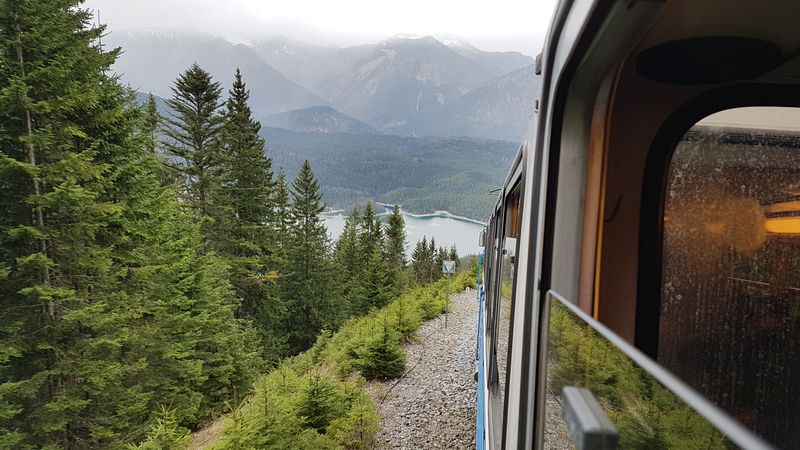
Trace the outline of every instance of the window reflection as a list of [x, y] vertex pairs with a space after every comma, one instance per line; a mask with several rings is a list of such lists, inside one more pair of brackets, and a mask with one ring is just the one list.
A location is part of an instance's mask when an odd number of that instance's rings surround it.
[[554, 298], [549, 298], [550, 310], [547, 349], [547, 374], [544, 437], [544, 448], [560, 449], [575, 448], [562, 415], [562, 389], [568, 385], [589, 389], [618, 431], [620, 449], [686, 449], [690, 448], [725, 449], [733, 447], [727, 438], [705, 419], [634, 362], [623, 352]]
[[[800, 385], [797, 381], [800, 376], [800, 270], [800, 137], [795, 130], [774, 130], [761, 123], [766, 115], [751, 114], [752, 124], [747, 125], [747, 107], [729, 116], [735, 118], [736, 128], [726, 127], [724, 115], [690, 129], [676, 149], [669, 169], [665, 201], [661, 307], [659, 328], [658, 361], [750, 428], [778, 446], [789, 447], [800, 441]], [[772, 108], [794, 117], [800, 119], [795, 110]]]

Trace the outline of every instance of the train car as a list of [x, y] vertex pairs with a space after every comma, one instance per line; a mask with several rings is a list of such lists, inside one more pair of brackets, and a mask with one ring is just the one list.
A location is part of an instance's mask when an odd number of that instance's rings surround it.
[[536, 68], [543, 89], [535, 101], [535, 116], [508, 175], [481, 240], [484, 247], [478, 333], [478, 448], [800, 448], [800, 112], [800, 1], [665, 0], [661, 1], [564, 0], [558, 5]]

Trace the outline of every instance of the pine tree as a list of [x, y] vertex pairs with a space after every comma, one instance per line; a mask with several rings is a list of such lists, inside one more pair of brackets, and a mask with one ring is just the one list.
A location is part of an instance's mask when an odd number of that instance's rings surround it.
[[226, 105], [225, 120], [220, 136], [221, 154], [217, 163], [221, 184], [214, 193], [217, 217], [209, 227], [208, 239], [214, 249], [225, 258], [231, 268], [231, 281], [235, 291], [241, 298], [240, 314], [253, 319], [261, 331], [266, 345], [265, 355], [275, 357], [282, 353], [278, 327], [282, 322], [285, 312], [275, 285], [278, 263], [274, 256], [276, 244], [274, 224], [275, 220], [274, 189], [272, 161], [264, 155], [264, 140], [259, 136], [260, 124], [254, 121], [248, 104], [249, 92], [237, 68], [234, 82]]
[[432, 237], [429, 243], [427, 254], [426, 266], [427, 268], [427, 278], [428, 282], [435, 281], [438, 277], [437, 272], [441, 270], [441, 264], [437, 264], [439, 256], [439, 250], [436, 245], [434, 237]]
[[413, 261], [412, 264], [418, 283], [425, 283], [429, 282], [429, 248], [426, 235], [422, 240], [418, 241], [413, 252], [412, 257]]
[[448, 255], [447, 259], [452, 260], [450, 261], [455, 261], [457, 270], [459, 266], [459, 259], [456, 246], [453, 244], [450, 249]]
[[395, 269], [402, 269], [406, 264], [405, 244], [406, 238], [405, 223], [400, 210], [399, 205], [395, 205], [391, 215], [389, 216], [386, 229], [386, 241], [385, 245], [387, 262], [390, 268]]
[[383, 236], [382, 225], [379, 218], [375, 214], [373, 209], [372, 202], [368, 202], [362, 215], [361, 222], [361, 230], [359, 234], [359, 241], [361, 254], [369, 257], [377, 249], [382, 252], [383, 250], [382, 244]]
[[319, 188], [308, 161], [305, 160], [291, 188], [292, 202], [290, 208], [291, 226], [289, 230], [289, 239], [290, 245], [287, 251], [287, 263], [285, 279], [285, 294], [288, 300], [291, 320], [286, 320], [289, 347], [292, 352], [301, 351], [311, 346], [321, 330], [330, 320], [330, 265], [328, 259], [328, 240], [327, 231], [320, 215], [324, 209]]
[[236, 384], [244, 386], [259, 364], [240, 347], [247, 334], [233, 315], [224, 268], [210, 256], [199, 257], [198, 230], [179, 214], [173, 192], [161, 186], [155, 155], [147, 148], [146, 127], [132, 96], [107, 74], [119, 50], [105, 52], [97, 43], [104, 28], [87, 29], [92, 17], [74, 1], [23, 0], [0, 3], [0, 127], [0, 201], [4, 212], [0, 217], [0, 387], [0, 448], [60, 447], [65, 449], [106, 447], [141, 438], [158, 403], [185, 406], [180, 421], [191, 424], [204, 409], [218, 408]]
[[361, 310], [366, 302], [363, 298], [363, 294], [360, 288], [361, 276], [364, 265], [363, 256], [360, 251], [358, 237], [361, 214], [357, 207], [353, 209], [345, 222], [344, 229], [336, 244], [334, 254], [334, 263], [336, 271], [337, 286], [342, 298], [342, 316], [340, 320], [350, 316]]
[[367, 304], [361, 306], [361, 314], [365, 313], [372, 308], [380, 308], [386, 305], [390, 301], [393, 296], [394, 291], [389, 279], [387, 267], [379, 250], [375, 249], [369, 258], [366, 267], [362, 276], [363, 290], [362, 294]]
[[150, 93], [143, 107], [144, 115], [143, 130], [146, 148], [155, 154], [158, 147], [158, 133], [159, 125], [162, 120], [160, 113], [158, 112], [155, 97]]
[[170, 109], [169, 117], [164, 118], [163, 132], [167, 139], [163, 143], [166, 152], [170, 157], [167, 164], [184, 188], [184, 194], [187, 201], [199, 218], [205, 222], [213, 222], [215, 211], [211, 200], [213, 191], [219, 183], [217, 170], [220, 154], [219, 137], [224, 119], [219, 111], [222, 105], [220, 98], [222, 90], [218, 82], [213, 81], [211, 75], [195, 63], [179, 76], [172, 88], [173, 96], [165, 102]]
[[445, 247], [440, 246], [436, 254], [435, 260], [433, 265], [435, 270], [441, 273], [444, 261], [447, 260], [449, 253]]
[[292, 222], [290, 207], [289, 191], [287, 185], [284, 171], [281, 167], [275, 181], [274, 194], [274, 200], [275, 214], [273, 226], [274, 227], [276, 248], [274, 250], [274, 255], [279, 267], [284, 264], [287, 252], [290, 245], [290, 230]]
[[404, 282], [404, 269], [406, 265], [406, 259], [405, 248], [406, 242], [405, 223], [399, 205], [395, 205], [387, 221], [384, 246], [385, 250], [385, 257], [388, 271], [387, 278], [388, 296], [393, 297], [399, 295], [402, 290]]
[[[3, 213], [0, 222], [0, 300], [3, 309], [0, 376], [0, 409], [3, 415], [1, 446], [5, 448], [52, 444], [70, 448], [76, 437], [94, 431], [112, 432], [117, 423], [94, 426], [78, 417], [96, 412], [85, 400], [87, 392], [105, 383], [118, 384], [128, 366], [93, 374], [90, 368], [110, 370], [116, 357], [99, 357], [100, 344], [92, 335], [106, 332], [109, 345], [126, 345], [127, 337], [112, 331], [124, 322], [119, 309], [122, 299], [113, 292], [112, 252], [116, 237], [111, 227], [120, 219], [121, 206], [105, 196], [110, 169], [106, 143], [92, 138], [99, 135], [114, 142], [119, 138], [114, 129], [114, 114], [124, 115], [120, 91], [104, 77], [102, 70], [110, 65], [118, 52], [105, 52], [93, 44], [103, 29], [83, 29], [91, 15], [77, 8], [77, 2], [1, 2], [0, 99], [0, 164]], [[116, 389], [106, 395], [130, 394], [127, 399], [120, 399], [124, 405], [141, 414], [144, 399], [131, 390]], [[81, 350], [87, 352], [84, 362], [74, 359]], [[80, 385], [74, 380], [86, 377]]]

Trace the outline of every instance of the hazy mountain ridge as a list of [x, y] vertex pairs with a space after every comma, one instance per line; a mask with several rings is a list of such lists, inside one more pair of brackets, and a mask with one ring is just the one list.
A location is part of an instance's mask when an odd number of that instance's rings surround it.
[[497, 75], [491, 68], [464, 56], [431, 36], [417, 38], [394, 37], [377, 45], [369, 55], [357, 62], [351, 70], [321, 85], [320, 92], [337, 109], [365, 121], [382, 132], [403, 135], [420, 135], [424, 127], [449, 104], [468, 92]]
[[327, 103], [324, 99], [290, 80], [259, 57], [251, 47], [241, 44], [233, 44], [221, 38], [196, 32], [187, 32], [180, 30], [128, 30], [130, 31], [109, 33], [103, 43], [108, 47], [122, 47], [124, 51], [112, 68], [137, 91], [150, 93], [167, 99], [172, 96], [171, 88], [175, 80], [187, 67], [196, 62], [213, 75], [216, 81], [220, 82], [226, 94], [232, 83], [234, 72], [237, 67], [241, 70], [251, 92], [250, 103], [257, 119], [273, 113]]
[[532, 101], [536, 87], [531, 70], [520, 70], [533, 64], [533, 59], [516, 52], [483, 52], [460, 37], [444, 35], [432, 36], [398, 35], [376, 44], [350, 47], [321, 46], [275, 37], [248, 44], [233, 44], [221, 38], [197, 32], [155, 29], [115, 32], [103, 39], [106, 46], [122, 46], [125, 51], [113, 68], [136, 89], [166, 98], [171, 96], [170, 88], [176, 77], [193, 62], [197, 62], [212, 73], [226, 90], [232, 80], [233, 68], [240, 67], [251, 91], [251, 104], [258, 120], [277, 113], [323, 105], [332, 106], [340, 111], [325, 113], [330, 120], [323, 126], [319, 115], [293, 112], [290, 129], [365, 132], [362, 127], [352, 131], [346, 124], [336, 125], [338, 114], [345, 113], [385, 134], [451, 136], [466, 135], [511, 140], [518, 140], [532, 117]]
[[254, 42], [251, 47], [262, 59], [296, 83], [314, 92], [319, 92], [319, 84], [340, 75], [348, 70], [360, 59], [367, 55], [372, 49], [373, 45], [364, 45], [348, 47], [326, 46], [320, 46], [297, 41], [282, 37], [274, 37]]
[[262, 124], [267, 127], [278, 128], [301, 132], [343, 133], [364, 134], [378, 134], [378, 131], [369, 125], [328, 106], [316, 106], [307, 108], [292, 110], [268, 116], [262, 120]]
[[[531, 65], [494, 79], [471, 91], [448, 107], [442, 114], [437, 124], [447, 135], [468, 136], [521, 141], [534, 115], [534, 99], [540, 87], [539, 80], [534, 74], [535, 67]], [[430, 130], [432, 134], [436, 130]]]

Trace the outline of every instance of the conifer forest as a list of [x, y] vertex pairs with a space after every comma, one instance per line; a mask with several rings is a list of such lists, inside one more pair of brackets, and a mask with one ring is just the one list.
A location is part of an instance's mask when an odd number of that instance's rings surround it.
[[[378, 423], [374, 403], [361, 389], [366, 380], [391, 378], [402, 374], [406, 366], [401, 344], [423, 322], [444, 311], [443, 259], [459, 260], [456, 249], [438, 248], [433, 240], [418, 243], [413, 255], [405, 255], [406, 232], [399, 207], [384, 220], [369, 203], [351, 211], [340, 239], [332, 243], [323, 222], [324, 196], [308, 160], [295, 175], [273, 165], [248, 102], [247, 74], [231, 66], [235, 83], [224, 87], [196, 63], [177, 76], [167, 103], [170, 113], [160, 116], [153, 96], [141, 107], [109, 68], [124, 49], [103, 46], [104, 28], [78, 0], [0, 0], [0, 341], [0, 449], [184, 449], [200, 426], [224, 416], [225, 434], [212, 448], [369, 448]], [[474, 282], [468, 271], [453, 279], [453, 291]]]

